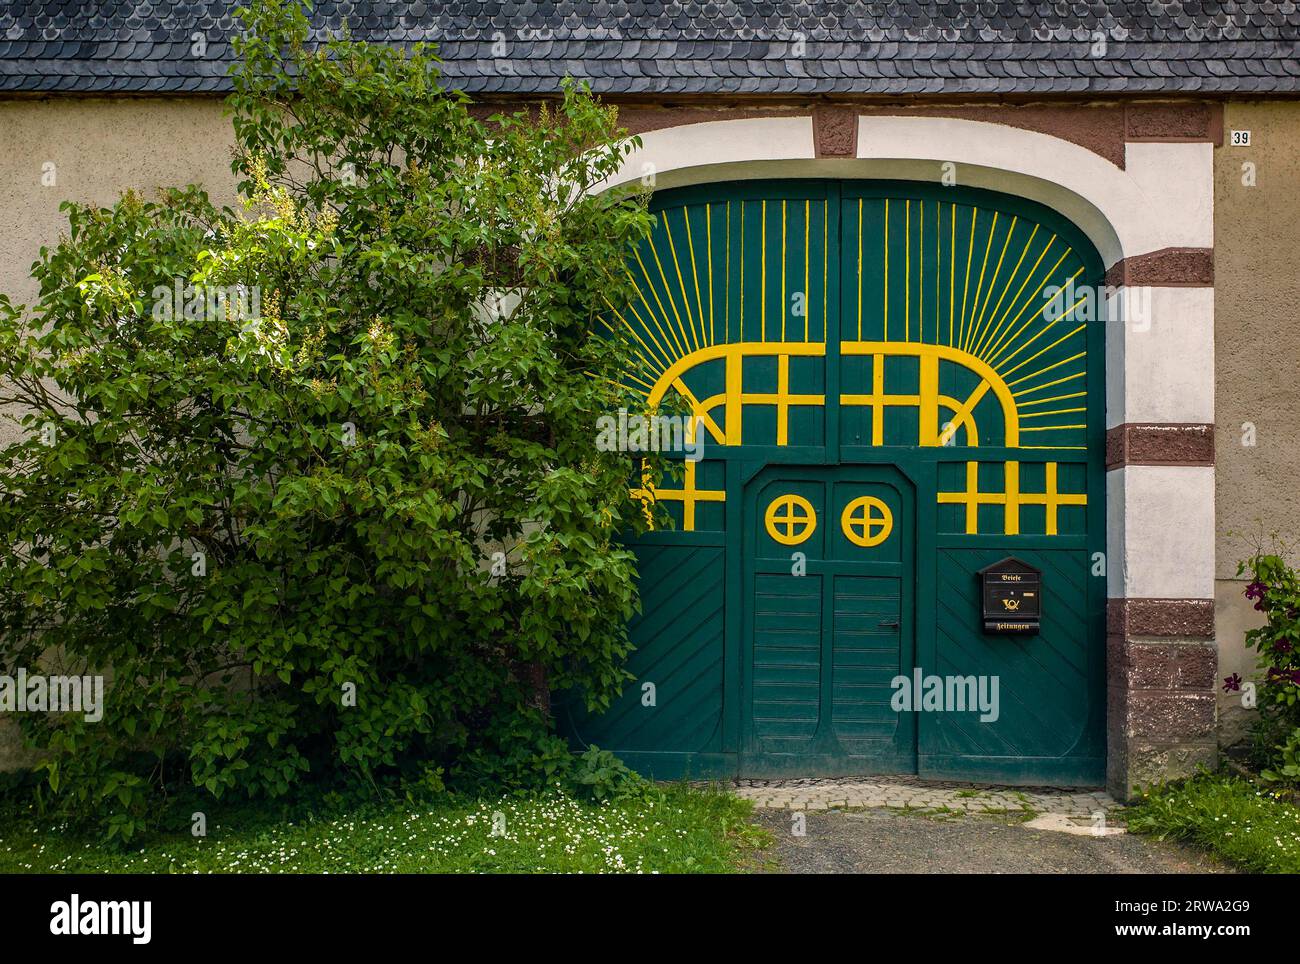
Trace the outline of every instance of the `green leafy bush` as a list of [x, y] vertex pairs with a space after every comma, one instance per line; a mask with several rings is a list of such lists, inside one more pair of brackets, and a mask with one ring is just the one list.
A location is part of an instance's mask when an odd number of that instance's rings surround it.
[[573, 781], [573, 757], [567, 743], [546, 729], [541, 713], [535, 709], [525, 708], [518, 712], [493, 719], [485, 728], [477, 745], [463, 757], [453, 778], [458, 789], [476, 793], [490, 793], [495, 788], [506, 786], [523, 797], [538, 791], [571, 786]]
[[595, 192], [636, 144], [621, 137], [613, 113], [571, 85], [555, 108], [483, 119], [461, 95], [441, 89], [433, 53], [339, 41], [311, 50], [300, 8], [269, 0], [246, 13], [231, 105], [244, 210], [219, 209], [195, 186], [147, 199], [130, 193], [107, 210], [67, 203], [68, 235], [34, 265], [40, 301], [30, 310], [0, 300], [0, 404], [17, 413], [24, 437], [0, 452], [0, 654], [4, 666], [111, 675], [102, 722], [71, 714], [21, 714], [28, 739], [45, 760], [42, 807], [98, 818], [123, 838], [137, 832], [163, 787], [195, 785], [214, 796], [281, 797], [303, 779], [418, 780], [424, 763], [495, 771], [512, 779], [561, 765], [541, 707], [547, 689], [582, 690], [593, 710], [607, 705], [625, 680], [626, 620], [636, 609], [635, 561], [618, 536], [643, 524], [643, 505], [629, 498], [630, 460], [594, 447], [597, 416], [633, 401], [618, 383], [630, 346], [595, 333], [597, 314], [628, 291], [624, 254], [650, 223], [640, 199]]
[[1300, 783], [1300, 728], [1296, 728], [1287, 735], [1282, 743], [1275, 745], [1275, 754], [1272, 767], [1261, 772], [1261, 777], [1270, 782], [1283, 782], [1295, 784]]
[[[1300, 747], [1300, 656], [1296, 653], [1300, 642], [1300, 576], [1280, 555], [1260, 552], [1238, 566], [1238, 575], [1249, 572], [1253, 576], [1244, 593], [1266, 617], [1265, 625], [1246, 632], [1246, 645], [1257, 652], [1263, 675], [1259, 683], [1259, 717], [1254, 734], [1254, 745], [1264, 778], [1271, 781], [1300, 782], [1300, 764], [1296, 761]], [[1225, 680], [1225, 688], [1230, 690], [1241, 687], [1235, 676]]]
[[594, 801], [613, 800], [625, 800], [644, 796], [652, 785], [629, 768], [611, 752], [592, 745], [578, 757], [573, 780], [580, 794]]

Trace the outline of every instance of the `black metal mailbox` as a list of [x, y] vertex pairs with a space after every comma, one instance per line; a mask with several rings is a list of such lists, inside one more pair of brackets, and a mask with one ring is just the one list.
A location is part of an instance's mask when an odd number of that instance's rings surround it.
[[980, 570], [983, 631], [988, 634], [1022, 635], [1039, 633], [1042, 598], [1042, 576], [1041, 571], [1014, 557], [1007, 557]]

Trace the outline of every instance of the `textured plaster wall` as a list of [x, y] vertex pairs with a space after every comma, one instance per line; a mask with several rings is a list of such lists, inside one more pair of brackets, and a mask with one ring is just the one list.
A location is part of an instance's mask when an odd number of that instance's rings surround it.
[[[1270, 541], [1273, 532], [1292, 546], [1292, 562], [1300, 562], [1300, 330], [1294, 307], [1300, 280], [1300, 102], [1230, 102], [1225, 109], [1225, 139], [1215, 158], [1215, 219], [1216, 491], [1216, 631], [1220, 652], [1220, 677], [1236, 672], [1248, 678], [1256, 674], [1253, 652], [1244, 651], [1243, 633], [1260, 619], [1240, 592], [1245, 584], [1236, 580], [1236, 562], [1252, 553], [1256, 540]], [[1249, 718], [1237, 697], [1219, 689], [1221, 743], [1229, 743], [1241, 735]], [[1250, 146], [1230, 146], [1232, 130], [1250, 130]], [[1254, 164], [1256, 187], [1243, 185], [1243, 163]], [[1254, 426], [1255, 445], [1243, 445], [1246, 422]]]
[[[28, 274], [41, 246], [56, 244], [67, 223], [58, 206], [67, 199], [109, 206], [128, 187], [152, 195], [160, 186], [204, 185], [217, 203], [234, 203], [234, 178], [230, 171], [231, 128], [217, 99], [61, 99], [0, 101], [0, 290], [17, 303], [33, 304], [38, 289]], [[0, 719], [0, 770], [10, 768], [22, 760], [12, 720]], [[0, 420], [0, 446], [15, 437], [16, 427]], [[55, 185], [42, 186], [43, 165], [54, 164]]]
[[[131, 99], [61, 99], [0, 101], [0, 224], [0, 291], [28, 300], [36, 290], [27, 273], [41, 246], [55, 242], [67, 221], [57, 208], [66, 199], [108, 205], [129, 187], [151, 194], [159, 187], [196, 183], [205, 186], [219, 203], [234, 202], [234, 179], [230, 171], [231, 129], [219, 99], [135, 100]], [[42, 186], [42, 165], [53, 162], [58, 182], [52, 187]]]

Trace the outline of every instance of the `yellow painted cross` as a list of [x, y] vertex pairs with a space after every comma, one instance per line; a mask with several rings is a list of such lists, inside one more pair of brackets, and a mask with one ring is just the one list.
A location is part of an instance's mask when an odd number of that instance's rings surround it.
[[1060, 506], [1087, 506], [1087, 496], [1083, 493], [1063, 493], [1058, 491], [1058, 463], [1045, 462], [1045, 491], [1041, 493], [1023, 492], [1020, 483], [1020, 462], [1012, 460], [1004, 463], [1004, 491], [982, 492], [979, 487], [979, 462], [971, 461], [966, 462], [966, 490], [956, 492], [938, 492], [937, 499], [940, 504], [957, 504], [965, 506], [965, 530], [967, 534], [979, 534], [978, 509], [983, 504], [1000, 505], [1004, 507], [1004, 535], [1020, 535], [1020, 507], [1027, 505], [1045, 505], [1045, 535], [1058, 535], [1058, 510]]

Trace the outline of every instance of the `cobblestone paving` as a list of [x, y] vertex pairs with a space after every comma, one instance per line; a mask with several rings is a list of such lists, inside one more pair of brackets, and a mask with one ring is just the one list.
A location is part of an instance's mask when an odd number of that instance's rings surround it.
[[1039, 814], [1061, 814], [1077, 818], [1090, 818], [1099, 811], [1110, 812], [1119, 809], [1117, 802], [1102, 790], [1067, 790], [1039, 787], [1013, 787], [930, 781], [901, 776], [870, 778], [806, 779], [774, 781], [740, 780], [732, 789], [739, 797], [753, 800], [759, 808], [814, 811], [846, 808], [891, 808], [933, 811], [954, 811], [973, 814], [1028, 812]]

